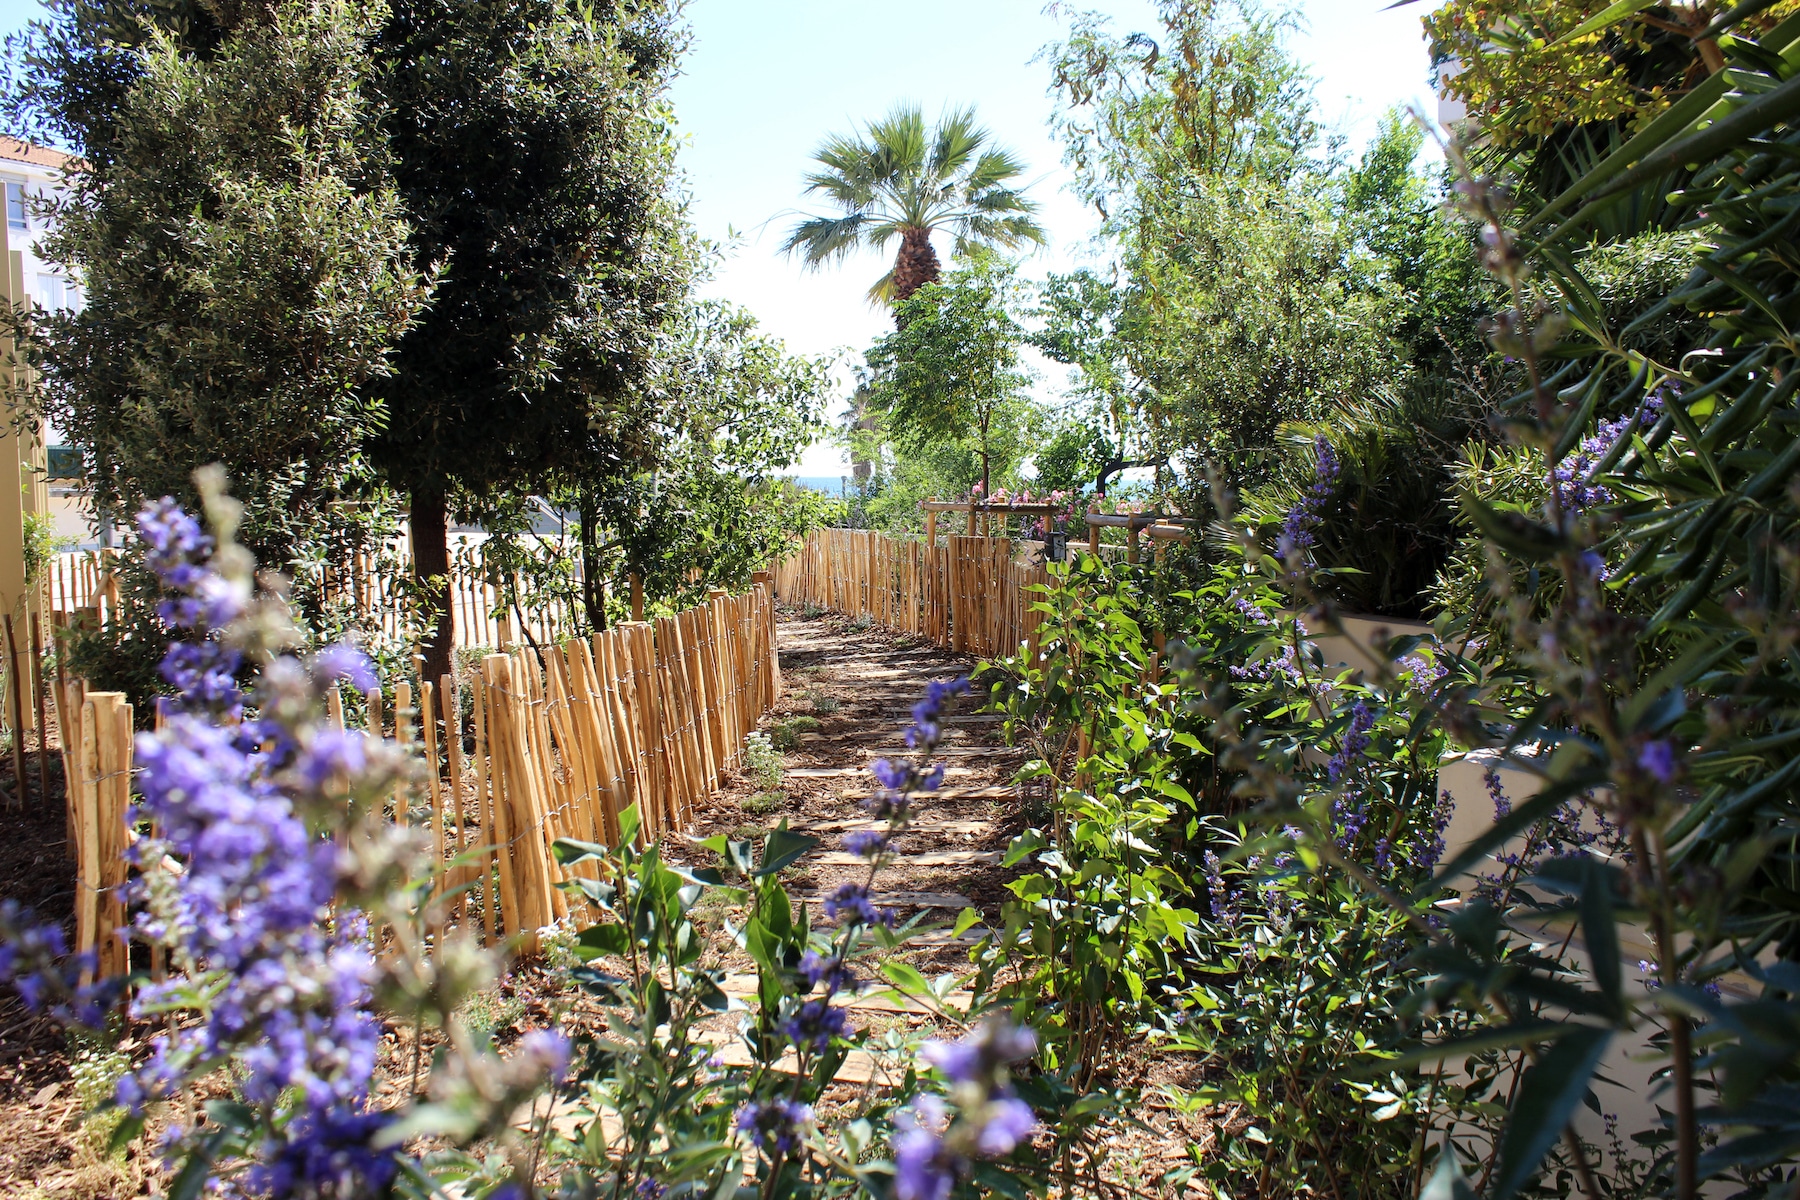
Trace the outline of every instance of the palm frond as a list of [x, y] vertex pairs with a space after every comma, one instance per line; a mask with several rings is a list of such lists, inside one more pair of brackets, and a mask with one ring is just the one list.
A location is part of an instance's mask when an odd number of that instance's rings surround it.
[[931, 156], [927, 165], [927, 174], [931, 179], [947, 182], [962, 172], [964, 168], [991, 134], [978, 123], [972, 106], [947, 112], [940, 120], [933, 135]]
[[895, 298], [894, 272], [891, 268], [888, 272], [870, 288], [866, 294], [871, 304], [884, 305], [891, 305]]
[[925, 168], [927, 141], [924, 117], [918, 105], [897, 105], [886, 117], [871, 123], [866, 130], [866, 143], [870, 151], [869, 159], [872, 171], [884, 182], [917, 175]]
[[813, 216], [803, 219], [791, 230], [782, 247], [782, 253], [791, 255], [799, 253], [806, 268], [816, 269], [826, 263], [846, 258], [863, 243], [865, 227], [870, 223], [865, 213], [857, 212], [840, 217]]
[[1021, 191], [1009, 188], [990, 188], [969, 197], [961, 207], [972, 213], [987, 215], [1011, 213], [1033, 214], [1039, 210], [1039, 205], [1025, 196]]
[[1000, 186], [1022, 174], [1025, 169], [1025, 164], [1006, 149], [991, 148], [982, 153], [963, 180], [964, 193], [971, 195]]
[[[804, 217], [790, 232], [781, 249], [813, 268], [845, 258], [860, 247], [884, 248], [895, 238], [912, 231], [953, 235], [959, 254], [985, 243], [1009, 249], [1047, 242], [1047, 235], [1033, 218], [1039, 206], [1009, 184], [1025, 171], [1025, 164], [1011, 152], [989, 144], [991, 136], [970, 107], [950, 109], [930, 128], [918, 104], [900, 104], [856, 133], [825, 138], [813, 155], [817, 168], [804, 176], [806, 194], [825, 197], [840, 215]], [[892, 270], [870, 290], [871, 300], [892, 301]]]
[[953, 252], [961, 257], [985, 245], [997, 246], [1007, 249], [1015, 249], [1028, 244], [1040, 246], [1048, 242], [1048, 234], [1036, 221], [1027, 216], [1018, 215], [999, 218], [972, 214], [958, 225]]

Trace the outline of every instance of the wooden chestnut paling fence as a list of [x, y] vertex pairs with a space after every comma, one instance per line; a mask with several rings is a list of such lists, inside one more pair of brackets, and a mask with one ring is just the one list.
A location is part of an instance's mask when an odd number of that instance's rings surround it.
[[[497, 577], [484, 560], [481, 542], [460, 536], [453, 540], [450, 585], [452, 616], [458, 645], [498, 645], [509, 640], [514, 631], [528, 632], [539, 644], [551, 642], [580, 625], [569, 597], [558, 595], [536, 595], [509, 611]], [[84, 621], [95, 625], [109, 618], [121, 602], [116, 566], [121, 551], [101, 549], [63, 552], [51, 557], [40, 581], [40, 603], [52, 626], [66, 626]], [[408, 604], [401, 577], [409, 568], [403, 546], [394, 546], [388, 561], [378, 562], [368, 554], [358, 554], [345, 569], [329, 573], [324, 584], [334, 600], [343, 604], [363, 627], [397, 639], [409, 636]]]
[[[397, 823], [424, 825], [446, 870], [437, 887], [434, 924], [456, 916], [480, 927], [489, 940], [518, 935], [529, 948], [538, 929], [568, 914], [568, 897], [554, 885], [564, 876], [550, 849], [559, 837], [617, 844], [621, 812], [635, 804], [643, 822], [640, 838], [656, 839], [689, 826], [697, 803], [718, 789], [726, 772], [739, 767], [745, 738], [781, 694], [772, 593], [766, 577], [738, 597], [715, 591], [709, 602], [654, 622], [628, 623], [584, 640], [568, 639], [539, 651], [518, 645], [485, 657], [465, 679], [394, 683], [389, 706], [380, 691], [364, 696], [365, 728], [423, 751], [423, 784], [395, 795], [385, 813]], [[79, 679], [59, 683], [55, 717], [62, 737], [70, 843], [78, 863], [76, 948], [97, 951], [101, 973], [119, 973], [127, 967], [125, 883], [133, 733], [132, 709], [121, 694], [89, 691]], [[330, 720], [343, 725], [343, 698], [333, 694]]]
[[1047, 581], [1046, 568], [1032, 545], [998, 537], [950, 536], [946, 542], [901, 540], [868, 530], [827, 529], [813, 532], [799, 551], [782, 562], [775, 572], [775, 592], [784, 602], [815, 605], [923, 637], [943, 648], [985, 657], [1015, 654], [1023, 643], [1035, 654], [1041, 614], [1031, 609], [1040, 596], [1029, 589]]

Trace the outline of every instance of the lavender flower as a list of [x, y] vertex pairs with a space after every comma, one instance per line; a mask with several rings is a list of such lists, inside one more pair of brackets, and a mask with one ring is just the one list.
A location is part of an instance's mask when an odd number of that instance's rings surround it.
[[1316, 463], [1313, 483], [1299, 501], [1286, 513], [1278, 543], [1280, 557], [1290, 558], [1314, 545], [1316, 540], [1313, 531], [1319, 523], [1324, 505], [1332, 496], [1342, 466], [1327, 438], [1320, 434], [1315, 440]]
[[47, 1013], [61, 1022], [99, 1028], [123, 991], [123, 980], [101, 980], [84, 985], [79, 980], [96, 968], [97, 956], [91, 952], [70, 956], [62, 928], [57, 923], [37, 923], [31, 910], [10, 899], [0, 904], [0, 982], [10, 982], [28, 1011]]
[[807, 980], [810, 988], [824, 986], [828, 996], [855, 986], [856, 979], [841, 957], [821, 955], [815, 951], [809, 949], [803, 956], [799, 968], [801, 973]]
[[1363, 700], [1357, 700], [1352, 708], [1350, 724], [1345, 733], [1342, 748], [1328, 763], [1328, 777], [1333, 785], [1340, 783], [1346, 774], [1361, 760], [1371, 741], [1369, 734], [1374, 724], [1374, 715]]
[[1558, 462], [1546, 477], [1546, 486], [1554, 493], [1560, 510], [1567, 516], [1573, 516], [1592, 508], [1613, 502], [1614, 496], [1610, 490], [1596, 481], [1599, 466], [1612, 452], [1618, 443], [1641, 428], [1648, 428], [1661, 418], [1664, 408], [1664, 390], [1660, 387], [1634, 412], [1615, 421], [1599, 421], [1594, 434], [1582, 439], [1575, 450]]
[[823, 908], [828, 918], [852, 921], [865, 925], [891, 925], [892, 915], [890, 910], [877, 907], [873, 902], [868, 887], [853, 883], [847, 883], [840, 886], [825, 899]]
[[845, 835], [841, 843], [848, 853], [864, 859], [874, 859], [880, 857], [887, 849], [890, 843], [890, 835], [884, 831], [876, 830], [858, 830]]
[[1405, 852], [1414, 869], [1425, 875], [1432, 874], [1446, 850], [1445, 833], [1454, 814], [1454, 800], [1450, 792], [1443, 791], [1434, 807], [1428, 824], [1417, 828]]
[[303, 1196], [359, 1196], [384, 1194], [400, 1168], [395, 1151], [371, 1149], [372, 1143], [391, 1120], [389, 1114], [340, 1109], [303, 1113], [284, 1132], [285, 1138], [269, 1140], [263, 1148], [262, 1161], [248, 1171], [246, 1181], [248, 1194], [278, 1197]]
[[777, 1153], [786, 1154], [798, 1148], [806, 1126], [813, 1121], [813, 1109], [808, 1105], [793, 1101], [776, 1100], [764, 1103], [752, 1102], [739, 1111], [735, 1123], [737, 1130], [746, 1135], [760, 1148], [773, 1148]]
[[943, 1200], [974, 1158], [1007, 1156], [1037, 1128], [1037, 1121], [1029, 1106], [1012, 1093], [1006, 1066], [1036, 1053], [1035, 1034], [1002, 1019], [985, 1022], [968, 1038], [958, 1042], [929, 1041], [921, 1048], [921, 1056], [949, 1080], [959, 1109], [956, 1121], [949, 1121], [945, 1101], [928, 1093], [915, 1097], [910, 1107], [896, 1118], [896, 1132], [892, 1140], [896, 1167], [895, 1193], [898, 1200]]
[[781, 1025], [782, 1032], [799, 1050], [810, 1049], [821, 1054], [828, 1049], [833, 1038], [848, 1037], [847, 1014], [843, 1009], [832, 1007], [827, 999], [803, 1002], [793, 1016]]
[[1647, 742], [1639, 751], [1637, 765], [1658, 781], [1665, 784], [1670, 783], [1676, 774], [1677, 766], [1673, 749], [1669, 741], [1661, 739]]
[[966, 676], [947, 682], [934, 681], [928, 684], [926, 696], [912, 708], [913, 724], [906, 732], [905, 739], [908, 746], [915, 749], [935, 745], [941, 736], [940, 714], [945, 701], [966, 692], [970, 685]]
[[986, 1156], [998, 1157], [1010, 1154], [1017, 1144], [1029, 1137], [1036, 1127], [1036, 1118], [1029, 1106], [1016, 1097], [1007, 1096], [991, 1101], [984, 1115], [985, 1119], [976, 1136], [976, 1149]]
[[334, 682], [340, 679], [346, 680], [360, 693], [366, 693], [376, 688], [378, 683], [372, 664], [367, 656], [354, 646], [336, 643], [320, 651], [313, 659], [311, 673], [315, 679], [325, 682]]
[[942, 1136], [947, 1120], [943, 1103], [935, 1096], [916, 1097], [909, 1109], [901, 1112], [896, 1119], [898, 1130], [892, 1141], [895, 1161], [895, 1200], [946, 1200], [954, 1185], [959, 1165], [957, 1158], [944, 1145]]
[[1221, 860], [1217, 854], [1209, 850], [1203, 854], [1204, 869], [1213, 917], [1229, 929], [1235, 925], [1240, 915], [1223, 878]]

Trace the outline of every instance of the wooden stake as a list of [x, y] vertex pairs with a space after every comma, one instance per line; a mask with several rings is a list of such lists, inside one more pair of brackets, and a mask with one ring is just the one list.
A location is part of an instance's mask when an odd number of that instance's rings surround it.
[[31, 675], [35, 708], [38, 739], [38, 770], [40, 786], [40, 803], [47, 805], [50, 793], [48, 770], [48, 725], [45, 703], [45, 678], [42, 666], [42, 624], [39, 614], [34, 612], [30, 617], [33, 652]]
[[[404, 681], [395, 684], [396, 700], [394, 716], [395, 739], [403, 751], [409, 749], [412, 743], [409, 713], [412, 708], [412, 693], [410, 684]], [[395, 824], [403, 828], [409, 825], [410, 796], [405, 782], [397, 786], [393, 795]]]
[[[421, 680], [420, 719], [426, 758], [429, 800], [431, 809], [431, 839], [434, 855], [432, 868], [435, 876], [431, 894], [434, 901], [445, 892], [444, 804], [439, 779], [436, 708], [434, 701], [434, 685], [428, 680]], [[442, 912], [433, 912], [433, 922], [436, 927], [442, 927]]]
[[484, 698], [486, 689], [485, 674], [476, 676], [472, 686], [472, 718], [475, 735], [475, 744], [476, 806], [483, 844], [488, 847], [480, 856], [484, 917], [487, 943], [493, 946], [497, 937], [497, 855], [499, 851], [491, 789]]
[[17, 802], [21, 809], [27, 807], [28, 797], [23, 747], [25, 720], [25, 711], [22, 687], [20, 657], [15, 638], [13, 615], [7, 612], [4, 616], [4, 627], [9, 667], [13, 741], [12, 758]]
[[[447, 752], [455, 850], [451, 857], [460, 857], [466, 848], [465, 817], [462, 783], [463, 768], [462, 751], [462, 735], [457, 691], [453, 676], [447, 674], [441, 677], [438, 692], [442, 709]], [[450, 883], [460, 888], [465, 883], [467, 868], [459, 864], [449, 874]], [[455, 905], [456, 918], [460, 920], [465, 909], [464, 896], [459, 895]]]

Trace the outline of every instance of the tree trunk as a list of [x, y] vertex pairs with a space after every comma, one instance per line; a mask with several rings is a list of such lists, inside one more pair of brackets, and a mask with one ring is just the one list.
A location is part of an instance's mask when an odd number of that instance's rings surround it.
[[424, 660], [424, 679], [434, 682], [453, 671], [454, 623], [451, 605], [450, 570], [447, 537], [447, 500], [442, 489], [416, 490], [411, 493], [409, 521], [415, 572], [423, 596], [430, 607], [433, 619], [432, 629], [421, 647]]
[[597, 548], [598, 534], [598, 513], [587, 488], [583, 488], [580, 501], [580, 538], [582, 558], [583, 600], [590, 632], [603, 632], [606, 627], [603, 586], [599, 576], [599, 564]]
[[989, 475], [990, 460], [989, 439], [988, 435], [991, 412], [984, 406], [980, 425], [982, 468], [982, 502], [988, 501], [991, 495]]
[[925, 285], [936, 281], [941, 273], [941, 263], [931, 244], [929, 230], [906, 230], [903, 235], [893, 272], [895, 302], [904, 301]]

